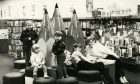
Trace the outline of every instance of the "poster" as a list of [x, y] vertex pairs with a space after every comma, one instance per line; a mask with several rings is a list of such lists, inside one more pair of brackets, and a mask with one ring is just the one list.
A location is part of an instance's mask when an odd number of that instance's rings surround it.
[[91, 12], [93, 8], [93, 0], [86, 0], [86, 4], [87, 12]]
[[0, 39], [8, 39], [8, 29], [0, 29]]

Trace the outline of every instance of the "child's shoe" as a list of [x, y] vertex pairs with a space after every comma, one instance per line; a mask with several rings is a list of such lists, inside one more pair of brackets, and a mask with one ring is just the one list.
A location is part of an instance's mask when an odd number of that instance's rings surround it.
[[126, 84], [130, 84], [129, 83], [126, 77], [124, 76], [123, 78], [126, 83]]
[[50, 77], [46, 74], [44, 74], [44, 77], [46, 78]]
[[124, 77], [120, 77], [120, 82], [123, 84], [127, 83], [126, 82], [123, 78]]

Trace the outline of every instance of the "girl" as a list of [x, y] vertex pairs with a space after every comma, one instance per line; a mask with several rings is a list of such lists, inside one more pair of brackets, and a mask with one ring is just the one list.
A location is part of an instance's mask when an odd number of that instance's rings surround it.
[[44, 54], [40, 52], [40, 48], [38, 44], [34, 44], [32, 47], [32, 54], [30, 59], [31, 63], [31, 65], [33, 68], [33, 77], [36, 78], [37, 76], [37, 72], [39, 68], [43, 68], [44, 73], [44, 77], [48, 77], [47, 72], [47, 68], [45, 64], [45, 58]]

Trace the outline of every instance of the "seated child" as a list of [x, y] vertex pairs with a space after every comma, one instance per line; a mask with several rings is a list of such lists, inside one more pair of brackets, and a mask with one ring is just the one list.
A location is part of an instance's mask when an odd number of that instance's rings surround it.
[[31, 63], [31, 65], [33, 68], [33, 74], [34, 78], [37, 77], [37, 72], [39, 68], [43, 68], [44, 73], [44, 77], [48, 77], [47, 72], [47, 68], [45, 64], [45, 58], [44, 54], [40, 51], [40, 48], [38, 44], [34, 44], [32, 47], [32, 54], [30, 59]]

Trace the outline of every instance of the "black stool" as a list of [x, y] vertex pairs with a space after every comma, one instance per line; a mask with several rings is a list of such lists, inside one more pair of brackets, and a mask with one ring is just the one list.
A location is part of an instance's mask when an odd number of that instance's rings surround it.
[[56, 84], [79, 84], [78, 80], [74, 77], [70, 77], [62, 79], [57, 79], [56, 82]]
[[26, 68], [25, 60], [16, 60], [14, 63], [14, 68], [17, 69], [22, 69]]
[[81, 70], [79, 71], [78, 72], [78, 80], [88, 82], [94, 82], [101, 81], [101, 75], [99, 71], [97, 70]]
[[73, 67], [69, 66], [71, 67], [67, 67], [67, 72], [68, 76], [77, 77], [77, 70]]
[[49, 77], [56, 78], [56, 72], [57, 68], [55, 67], [50, 68], [52, 69], [47, 69], [48, 75]]
[[[27, 67], [25, 70], [25, 76], [29, 77], [33, 77], [33, 67]], [[41, 68], [42, 69], [38, 69], [37, 74], [38, 77], [43, 77], [44, 75], [43, 69]]]
[[56, 80], [52, 78], [48, 79], [43, 77], [39, 77], [33, 80], [33, 84], [56, 84], [55, 81]]
[[3, 84], [25, 84], [25, 77], [24, 73], [16, 72], [11, 72], [13, 73], [8, 73], [4, 76], [3, 77]]

